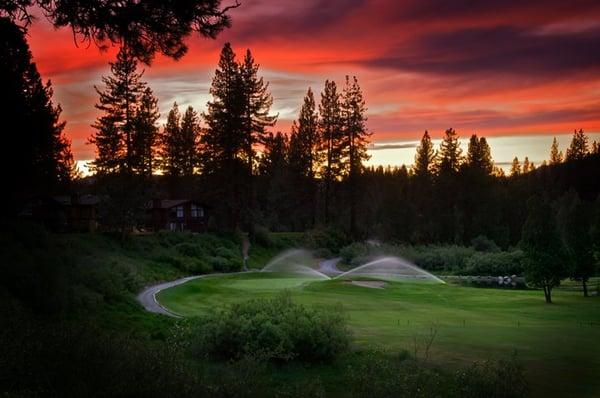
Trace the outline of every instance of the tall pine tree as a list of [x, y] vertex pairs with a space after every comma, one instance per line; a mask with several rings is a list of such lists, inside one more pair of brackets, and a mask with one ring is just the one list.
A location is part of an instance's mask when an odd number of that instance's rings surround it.
[[425, 132], [421, 139], [420, 143], [417, 147], [414, 163], [412, 170], [413, 174], [420, 179], [429, 179], [432, 175], [435, 164], [435, 160], [436, 156], [432, 142], [428, 131]]
[[137, 62], [128, 52], [126, 47], [122, 47], [118, 53], [116, 62], [110, 63], [112, 76], [101, 78], [106, 87], [102, 90], [95, 88], [99, 96], [99, 103], [94, 106], [103, 113], [92, 126], [96, 131], [90, 139], [90, 143], [96, 144], [96, 158], [91, 165], [93, 170], [100, 174], [109, 174], [121, 171], [133, 172], [133, 140], [135, 125], [135, 117], [137, 108], [145, 88], [145, 83], [141, 81], [142, 73], [137, 72]]
[[155, 152], [158, 141], [158, 137], [159, 129], [157, 123], [160, 116], [158, 109], [158, 101], [149, 87], [146, 87], [141, 96], [139, 105], [135, 113], [133, 125], [131, 150], [132, 154], [131, 159], [133, 172], [140, 175], [151, 176], [156, 167]]
[[340, 98], [335, 81], [326, 80], [324, 89], [321, 95], [321, 102], [319, 106], [319, 127], [321, 139], [320, 149], [324, 157], [324, 164], [321, 169], [321, 175], [325, 183], [324, 202], [324, 220], [326, 224], [330, 221], [330, 204], [334, 182], [341, 177], [343, 169], [342, 164], [342, 159], [341, 142], [343, 134], [341, 120]]
[[588, 155], [589, 151], [589, 145], [588, 138], [582, 129], [578, 130], [575, 130], [569, 148], [567, 149], [565, 157], [567, 161], [580, 160], [584, 158]]
[[462, 158], [462, 153], [458, 136], [454, 129], [451, 128], [445, 131], [440, 147], [438, 158], [437, 169], [439, 175], [456, 174], [461, 166]]
[[366, 106], [360, 86], [356, 77], [350, 78], [346, 75], [345, 85], [342, 95], [341, 102], [342, 136], [340, 142], [344, 170], [344, 174], [348, 177], [349, 195], [350, 203], [350, 233], [352, 237], [357, 237], [357, 212], [359, 188], [359, 177], [363, 169], [363, 161], [368, 160], [367, 146], [370, 135], [366, 127]]
[[559, 150], [558, 142], [556, 138], [554, 136], [553, 141], [551, 146], [549, 164], [552, 165], [561, 163], [563, 159], [563, 155], [562, 151]]
[[[2, 157], [0, 171], [6, 190], [4, 197], [8, 202], [8, 211], [16, 213], [16, 209], [22, 204], [22, 200], [31, 195], [54, 193], [63, 189], [74, 174], [75, 168], [69, 140], [65, 136], [63, 132], [65, 122], [60, 121], [61, 108], [52, 103], [52, 88], [50, 82], [43, 83], [26, 42], [24, 33], [6, 18], [0, 18], [0, 101], [0, 114], [5, 125], [18, 127], [17, 131], [6, 131], [4, 146], [6, 150], [11, 152]], [[11, 153], [18, 153], [18, 158], [12, 158]]]

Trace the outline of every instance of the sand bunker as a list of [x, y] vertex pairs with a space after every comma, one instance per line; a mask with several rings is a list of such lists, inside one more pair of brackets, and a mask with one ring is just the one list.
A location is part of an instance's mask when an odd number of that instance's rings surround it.
[[378, 289], [382, 289], [385, 287], [386, 283], [383, 281], [359, 281], [353, 280], [355, 281], [348, 281], [344, 283], [346, 284], [350, 284], [363, 287], [370, 288]]

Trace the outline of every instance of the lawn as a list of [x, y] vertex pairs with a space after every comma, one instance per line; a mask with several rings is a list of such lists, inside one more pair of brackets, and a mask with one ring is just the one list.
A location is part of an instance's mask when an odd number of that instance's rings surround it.
[[335, 306], [346, 313], [353, 331], [355, 348], [361, 350], [373, 347], [386, 349], [392, 352], [406, 350], [424, 359], [426, 342], [433, 328], [437, 333], [430, 350], [429, 360], [449, 369], [477, 360], [508, 357], [515, 354], [523, 364], [534, 396], [597, 396], [600, 386], [600, 297], [582, 298], [579, 293], [568, 291], [556, 291], [553, 305], [544, 304], [543, 294], [537, 291], [476, 288], [422, 283], [387, 283], [384, 289], [373, 289], [352, 285], [340, 280], [316, 281], [312, 279], [277, 274], [257, 273], [211, 276], [195, 280], [160, 293], [157, 299], [171, 310], [187, 316], [199, 315], [211, 308], [257, 297], [270, 297], [282, 289], [291, 289], [293, 298], [299, 302], [313, 306]]

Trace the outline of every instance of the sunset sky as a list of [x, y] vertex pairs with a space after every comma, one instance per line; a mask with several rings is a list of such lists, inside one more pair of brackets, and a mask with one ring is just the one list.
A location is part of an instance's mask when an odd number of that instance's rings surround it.
[[[214, 41], [195, 36], [189, 37], [189, 53], [178, 62], [159, 56], [150, 67], [145, 66], [145, 78], [158, 96], [163, 118], [174, 101], [203, 111], [208, 98], [208, 89], [223, 43], [229, 41], [240, 56], [249, 47], [261, 66], [262, 75], [270, 82], [274, 100], [273, 112], [280, 114], [276, 130], [287, 132], [298, 111], [308, 85], [319, 93], [326, 77], [341, 83], [345, 74], [356, 75], [363, 88], [368, 108], [368, 125], [376, 145], [389, 145], [384, 149], [372, 151], [372, 163], [393, 164], [410, 163], [414, 154], [414, 143], [426, 129], [436, 138], [447, 128], [453, 127], [465, 138], [473, 133], [490, 136], [495, 161], [503, 164], [516, 155], [540, 162], [548, 151], [553, 135], [570, 134], [576, 128], [583, 128], [594, 140], [600, 137], [600, 1], [530, 0], [449, 1], [443, 0], [315, 0], [291, 1], [241, 0], [242, 5], [231, 12], [233, 25]], [[114, 58], [116, 50], [101, 52], [94, 47], [76, 46], [69, 29], [55, 30], [41, 17], [30, 30], [29, 41], [36, 62], [44, 78], [53, 80], [56, 101], [61, 104], [76, 158], [81, 161], [93, 158], [93, 147], [86, 144], [96, 112], [93, 106], [98, 97], [93, 88], [109, 70], [108, 62]], [[567, 136], [560, 138], [564, 147], [568, 142]]]

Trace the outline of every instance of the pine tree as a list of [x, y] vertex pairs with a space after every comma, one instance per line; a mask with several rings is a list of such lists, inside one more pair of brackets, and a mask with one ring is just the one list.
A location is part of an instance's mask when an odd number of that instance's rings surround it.
[[191, 105], [189, 106], [181, 119], [181, 123], [179, 131], [180, 138], [176, 141], [179, 147], [178, 151], [180, 154], [181, 163], [179, 166], [178, 174], [185, 176], [191, 176], [197, 171], [199, 163], [199, 153], [198, 148], [200, 141], [200, 127], [198, 115]]
[[210, 174], [231, 166], [234, 161], [242, 157], [247, 149], [247, 141], [245, 137], [244, 114], [244, 97], [241, 88], [242, 84], [238, 64], [235, 59], [235, 55], [229, 43], [226, 43], [221, 52], [219, 63], [209, 91], [214, 100], [207, 102], [208, 111], [202, 115], [208, 126], [207, 132], [202, 136], [202, 142], [205, 147], [206, 156], [203, 160], [205, 170]]
[[525, 174], [529, 172], [530, 172], [530, 163], [528, 157], [526, 156], [523, 162], [522, 169], [522, 173]]
[[443, 140], [440, 145], [440, 149], [438, 157], [437, 170], [439, 175], [453, 174], [457, 173], [461, 165], [462, 160], [460, 144], [458, 136], [454, 129], [451, 128], [445, 131]]
[[510, 171], [510, 176], [512, 177], [516, 177], [520, 175], [521, 173], [521, 166], [518, 157], [515, 157], [512, 162], [511, 168]]
[[475, 134], [470, 137], [467, 153], [465, 164], [466, 167], [472, 170], [480, 171], [483, 175], [491, 175], [494, 169], [494, 165], [491, 156], [491, 150], [485, 137], [478, 138]]
[[265, 144], [266, 128], [274, 125], [277, 119], [277, 115], [270, 115], [270, 109], [273, 102], [273, 98], [268, 90], [269, 84], [265, 82], [262, 77], [258, 77], [259, 64], [256, 64], [250, 50], [248, 49], [243, 61], [239, 66], [239, 70], [241, 82], [241, 87], [243, 98], [243, 116], [244, 141], [246, 161], [249, 166], [249, 174], [252, 175], [252, 171], [255, 153], [255, 146], [258, 144]]
[[[9, 213], [22, 205], [22, 200], [31, 195], [38, 194], [50, 194], [65, 187], [74, 175], [75, 168], [69, 140], [64, 135], [65, 122], [60, 121], [61, 108], [52, 103], [53, 90], [50, 82], [44, 84], [33, 60], [23, 32], [16, 26], [5, 18], [0, 18], [0, 103], [0, 114], [5, 125], [3, 146], [8, 151], [14, 151], [2, 157], [0, 171], [5, 188], [4, 198], [8, 201]], [[6, 126], [15, 126], [16, 130], [12, 131]], [[18, 152], [18, 157], [10, 156]]]
[[[294, 145], [296, 149], [297, 158], [295, 160], [299, 172], [309, 178], [314, 178], [316, 171], [321, 167], [321, 157], [319, 151], [319, 142], [318, 117], [314, 96], [310, 87], [306, 95], [298, 117], [298, 121], [293, 123], [292, 128], [292, 134], [294, 137]], [[290, 138], [290, 146], [292, 144]]]
[[140, 99], [139, 106], [135, 112], [132, 135], [132, 171], [137, 174], [151, 176], [156, 167], [155, 156], [155, 151], [158, 139], [159, 130], [157, 123], [160, 116], [158, 109], [158, 101], [149, 87], [146, 87]]
[[112, 76], [101, 78], [106, 87], [102, 91], [95, 86], [96, 91], [99, 95], [99, 102], [95, 107], [104, 113], [96, 121], [92, 128], [97, 130], [88, 141], [96, 145], [97, 158], [92, 162], [92, 169], [98, 173], [105, 174], [121, 171], [133, 172], [133, 154], [132, 141], [134, 133], [136, 110], [145, 87], [145, 83], [141, 81], [142, 73], [137, 73], [137, 62], [128, 53], [126, 48], [122, 47], [118, 53], [116, 62], [110, 63]]
[[342, 158], [343, 173], [348, 177], [350, 204], [350, 235], [356, 237], [357, 233], [357, 211], [359, 187], [358, 186], [358, 178], [364, 168], [362, 162], [369, 159], [367, 151], [368, 140], [371, 134], [366, 130], [366, 106], [360, 86], [356, 77], [350, 78], [346, 75], [345, 84], [341, 99], [342, 136], [340, 142], [340, 147]]
[[551, 165], [557, 164], [562, 162], [563, 158], [563, 154], [562, 151], [559, 151], [558, 142], [556, 138], [554, 136], [550, 152], [550, 156], [549, 163]]
[[167, 116], [167, 121], [160, 136], [159, 156], [160, 158], [160, 167], [163, 173], [170, 176], [178, 176], [180, 171], [181, 158], [181, 154], [179, 151], [180, 146], [178, 141], [181, 135], [181, 116], [176, 101]]
[[436, 155], [434, 151], [433, 144], [429, 135], [428, 131], [426, 131], [421, 139], [419, 146], [417, 146], [413, 170], [414, 175], [419, 178], [428, 178], [432, 175], [435, 165]]
[[325, 201], [324, 208], [325, 223], [329, 223], [329, 205], [331, 198], [332, 190], [332, 186], [335, 180], [341, 177], [342, 169], [342, 165], [341, 141], [343, 132], [341, 122], [340, 96], [337, 91], [337, 87], [334, 81], [326, 80], [324, 89], [321, 95], [321, 102], [319, 106], [319, 126], [321, 141], [320, 149], [324, 156], [325, 162], [320, 173], [325, 182], [325, 192], [324, 197]]
[[578, 130], [575, 130], [573, 136], [570, 146], [567, 150], [565, 157], [567, 161], [580, 160], [584, 158], [588, 155], [589, 151], [588, 137], [587, 137], [582, 129]]

